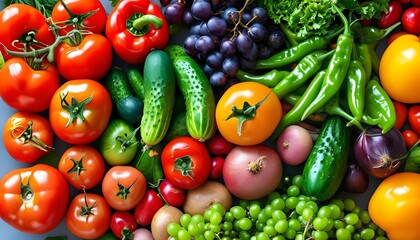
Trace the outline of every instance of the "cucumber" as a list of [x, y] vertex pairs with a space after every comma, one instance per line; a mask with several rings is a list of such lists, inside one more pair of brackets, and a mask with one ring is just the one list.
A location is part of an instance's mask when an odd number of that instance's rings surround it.
[[140, 72], [137, 68], [131, 67], [133, 68], [129, 68], [126, 73], [127, 75], [129, 84], [135, 96], [142, 100], [144, 99], [144, 82], [143, 77]]
[[177, 137], [185, 136], [189, 136], [188, 129], [187, 131], [186, 124], [186, 113], [184, 112], [180, 112], [173, 116], [173, 117], [170, 125], [166, 135], [165, 136], [163, 140], [164, 142], [168, 142], [173, 139]]
[[139, 150], [131, 163], [133, 167], [134, 167], [143, 173], [148, 183], [152, 186], [157, 186], [160, 180], [164, 179], [164, 174], [161, 162], [161, 155], [163, 148], [161, 144], [157, 144], [152, 147], [148, 148], [143, 148], [139, 149]]
[[164, 50], [169, 56], [172, 62], [173, 61], [178, 57], [181, 56], [185, 56], [188, 54], [185, 51], [183, 46], [176, 44], [169, 44]]
[[211, 86], [207, 77], [196, 61], [192, 58], [188, 56], [179, 56], [174, 61], [176, 77], [178, 85], [184, 97], [186, 108], [186, 125], [190, 136], [202, 142], [207, 140], [212, 137], [216, 130], [215, 115], [215, 98]]
[[161, 50], [152, 50], [145, 59], [143, 72], [144, 88], [144, 107], [143, 116], [141, 122], [141, 132], [142, 140], [148, 147], [158, 144], [165, 136], [170, 124], [173, 110], [176, 86], [175, 73], [173, 65], [169, 58], [168, 54]]
[[113, 67], [109, 72], [106, 77], [105, 82], [105, 86], [111, 96], [111, 98], [116, 107], [119, 116], [123, 119], [130, 123], [138, 123], [142, 117], [143, 113], [143, 102], [138, 98], [131, 93], [130, 87], [126, 73], [122, 69], [117, 67]]
[[340, 117], [331, 115], [325, 121], [304, 166], [302, 177], [302, 188], [305, 194], [315, 200], [322, 201], [330, 199], [338, 190], [343, 180], [347, 167], [350, 148], [350, 131], [348, 127], [346, 127], [346, 121]]

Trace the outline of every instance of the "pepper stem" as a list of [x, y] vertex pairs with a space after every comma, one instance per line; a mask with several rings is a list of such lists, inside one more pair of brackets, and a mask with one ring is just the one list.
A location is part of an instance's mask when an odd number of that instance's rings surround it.
[[155, 15], [135, 13], [128, 19], [126, 23], [127, 29], [129, 32], [135, 36], [142, 36], [147, 34], [150, 30], [150, 24], [151, 24], [157, 29], [161, 28], [163, 24], [163, 20]]

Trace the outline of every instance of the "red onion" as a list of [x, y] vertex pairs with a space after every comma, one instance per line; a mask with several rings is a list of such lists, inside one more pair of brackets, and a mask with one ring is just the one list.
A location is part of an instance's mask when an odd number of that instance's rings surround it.
[[378, 127], [374, 126], [365, 129], [357, 138], [354, 147], [354, 154], [356, 162], [361, 168], [364, 171], [370, 175], [379, 178], [384, 178], [395, 172], [400, 166], [402, 162], [406, 157], [407, 151], [403, 137], [401, 133], [398, 129], [394, 128], [384, 134], [381, 133], [382, 129]]
[[346, 173], [343, 180], [342, 186], [344, 190], [345, 191], [351, 193], [364, 193], [367, 189], [369, 185], [369, 178], [368, 174], [364, 171], [360, 169], [360, 168], [356, 163], [355, 161], [351, 161], [348, 166]]

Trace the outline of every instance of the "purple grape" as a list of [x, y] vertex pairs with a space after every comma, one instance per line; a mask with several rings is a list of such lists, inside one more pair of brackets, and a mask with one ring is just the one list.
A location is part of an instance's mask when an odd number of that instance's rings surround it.
[[244, 24], [246, 24], [252, 20], [253, 16], [250, 12], [245, 11], [245, 12], [242, 13], [241, 20]]
[[203, 21], [200, 21], [196, 22], [192, 22], [194, 23], [190, 26], [190, 30], [189, 34], [192, 35], [201, 35], [200, 31], [201, 27], [201, 25]]
[[221, 52], [223, 56], [228, 57], [233, 56], [236, 52], [236, 45], [233, 41], [229, 40], [223, 40], [220, 46], [220, 52]]
[[242, 57], [246, 59], [251, 61], [255, 61], [258, 57], [259, 53], [259, 51], [258, 47], [256, 43], [253, 43], [252, 47], [251, 47], [250, 51], [249, 51], [245, 54], [241, 54]]
[[204, 64], [203, 69], [203, 70], [207, 77], [209, 77], [214, 73], [216, 72], [216, 69], [213, 68], [206, 64]]
[[205, 53], [207, 54], [213, 51], [215, 47], [215, 43], [212, 38], [206, 35], [203, 35], [199, 37], [195, 43], [195, 47], [199, 52], [204, 54]]
[[270, 57], [273, 53], [273, 49], [267, 45], [263, 43], [259, 43], [258, 46], [258, 52], [259, 50], [258, 58], [260, 59], [264, 59]]
[[235, 38], [236, 48], [241, 54], [245, 54], [249, 52], [252, 48], [254, 43], [252, 39], [249, 35], [245, 34], [240, 34]]
[[194, 22], [195, 19], [194, 18], [191, 13], [190, 9], [188, 7], [186, 10], [185, 8], [182, 18], [182, 23], [187, 26], [191, 26]]
[[200, 36], [198, 35], [190, 35], [186, 37], [183, 43], [183, 47], [185, 51], [188, 55], [192, 57], [196, 57], [198, 53], [198, 51], [195, 47], [195, 45]]
[[227, 24], [225, 20], [219, 17], [215, 16], [213, 16], [207, 21], [207, 25], [208, 31], [212, 34], [220, 37], [226, 34], [228, 30], [227, 28]]
[[[266, 23], [267, 19], [268, 19], [267, 10], [265, 8], [261, 7], [256, 7], [251, 10], [251, 13], [254, 17], [254, 22], [257, 23], [262, 23], [262, 24]], [[256, 15], [256, 19], [255, 17]]]
[[222, 66], [223, 72], [232, 77], [235, 76], [235, 75], [239, 68], [239, 61], [237, 56], [232, 56], [234, 57], [229, 57], [224, 59]]
[[239, 13], [237, 8], [231, 7], [227, 7], [221, 14], [221, 18], [225, 20], [228, 24], [232, 25], [239, 21]]
[[267, 44], [267, 45], [274, 49], [278, 49], [285, 44], [285, 37], [284, 33], [280, 30], [274, 30], [270, 32], [269, 31], [266, 42]]
[[207, 56], [206, 63], [206, 64], [211, 67], [214, 68], [221, 68], [224, 58], [224, 57], [220, 52], [216, 51]]
[[164, 12], [165, 19], [170, 23], [178, 23], [182, 21], [182, 17], [184, 12], [185, 6], [180, 4], [176, 2], [177, 3], [170, 3], [165, 7]]
[[199, 20], [206, 20], [210, 18], [212, 14], [211, 4], [209, 2], [205, 1], [194, 1], [194, 2], [191, 6], [191, 12], [194, 18], [198, 19]]
[[239, 57], [238, 60], [239, 64], [241, 68], [241, 69], [246, 70], [253, 70], [255, 67], [256, 61], [254, 60], [250, 60], [243, 57]]
[[251, 36], [254, 42], [260, 42], [266, 39], [268, 32], [266, 28], [263, 24], [259, 23], [253, 23], [248, 29], [248, 35]]
[[228, 78], [225, 73], [221, 72], [222, 71], [217, 71], [212, 74], [209, 79], [210, 83], [213, 87], [220, 87], [224, 86], [227, 82]]

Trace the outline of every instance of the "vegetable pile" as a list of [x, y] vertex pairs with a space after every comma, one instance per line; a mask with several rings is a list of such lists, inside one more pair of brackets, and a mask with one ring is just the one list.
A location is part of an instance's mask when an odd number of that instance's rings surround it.
[[[420, 213], [417, 180], [420, 176], [420, 129], [419, 68], [420, 44], [417, 30], [420, 22], [420, 2], [412, 0], [331, 1], [321, 0], [287, 1], [248, 0], [244, 1], [200, 0], [125, 0], [106, 2], [98, 0], [6, 1], [0, 15], [0, 43], [1, 47], [0, 90], [1, 104], [13, 111], [3, 126], [3, 144], [11, 165], [19, 167], [4, 174], [0, 180], [0, 219], [26, 236], [38, 235], [47, 238], [59, 231], [61, 239], [168, 239], [172, 240], [203, 239], [294, 239], [303, 240], [348, 239], [417, 239], [419, 232], [415, 219]], [[58, 225], [65, 223], [65, 233]]]

